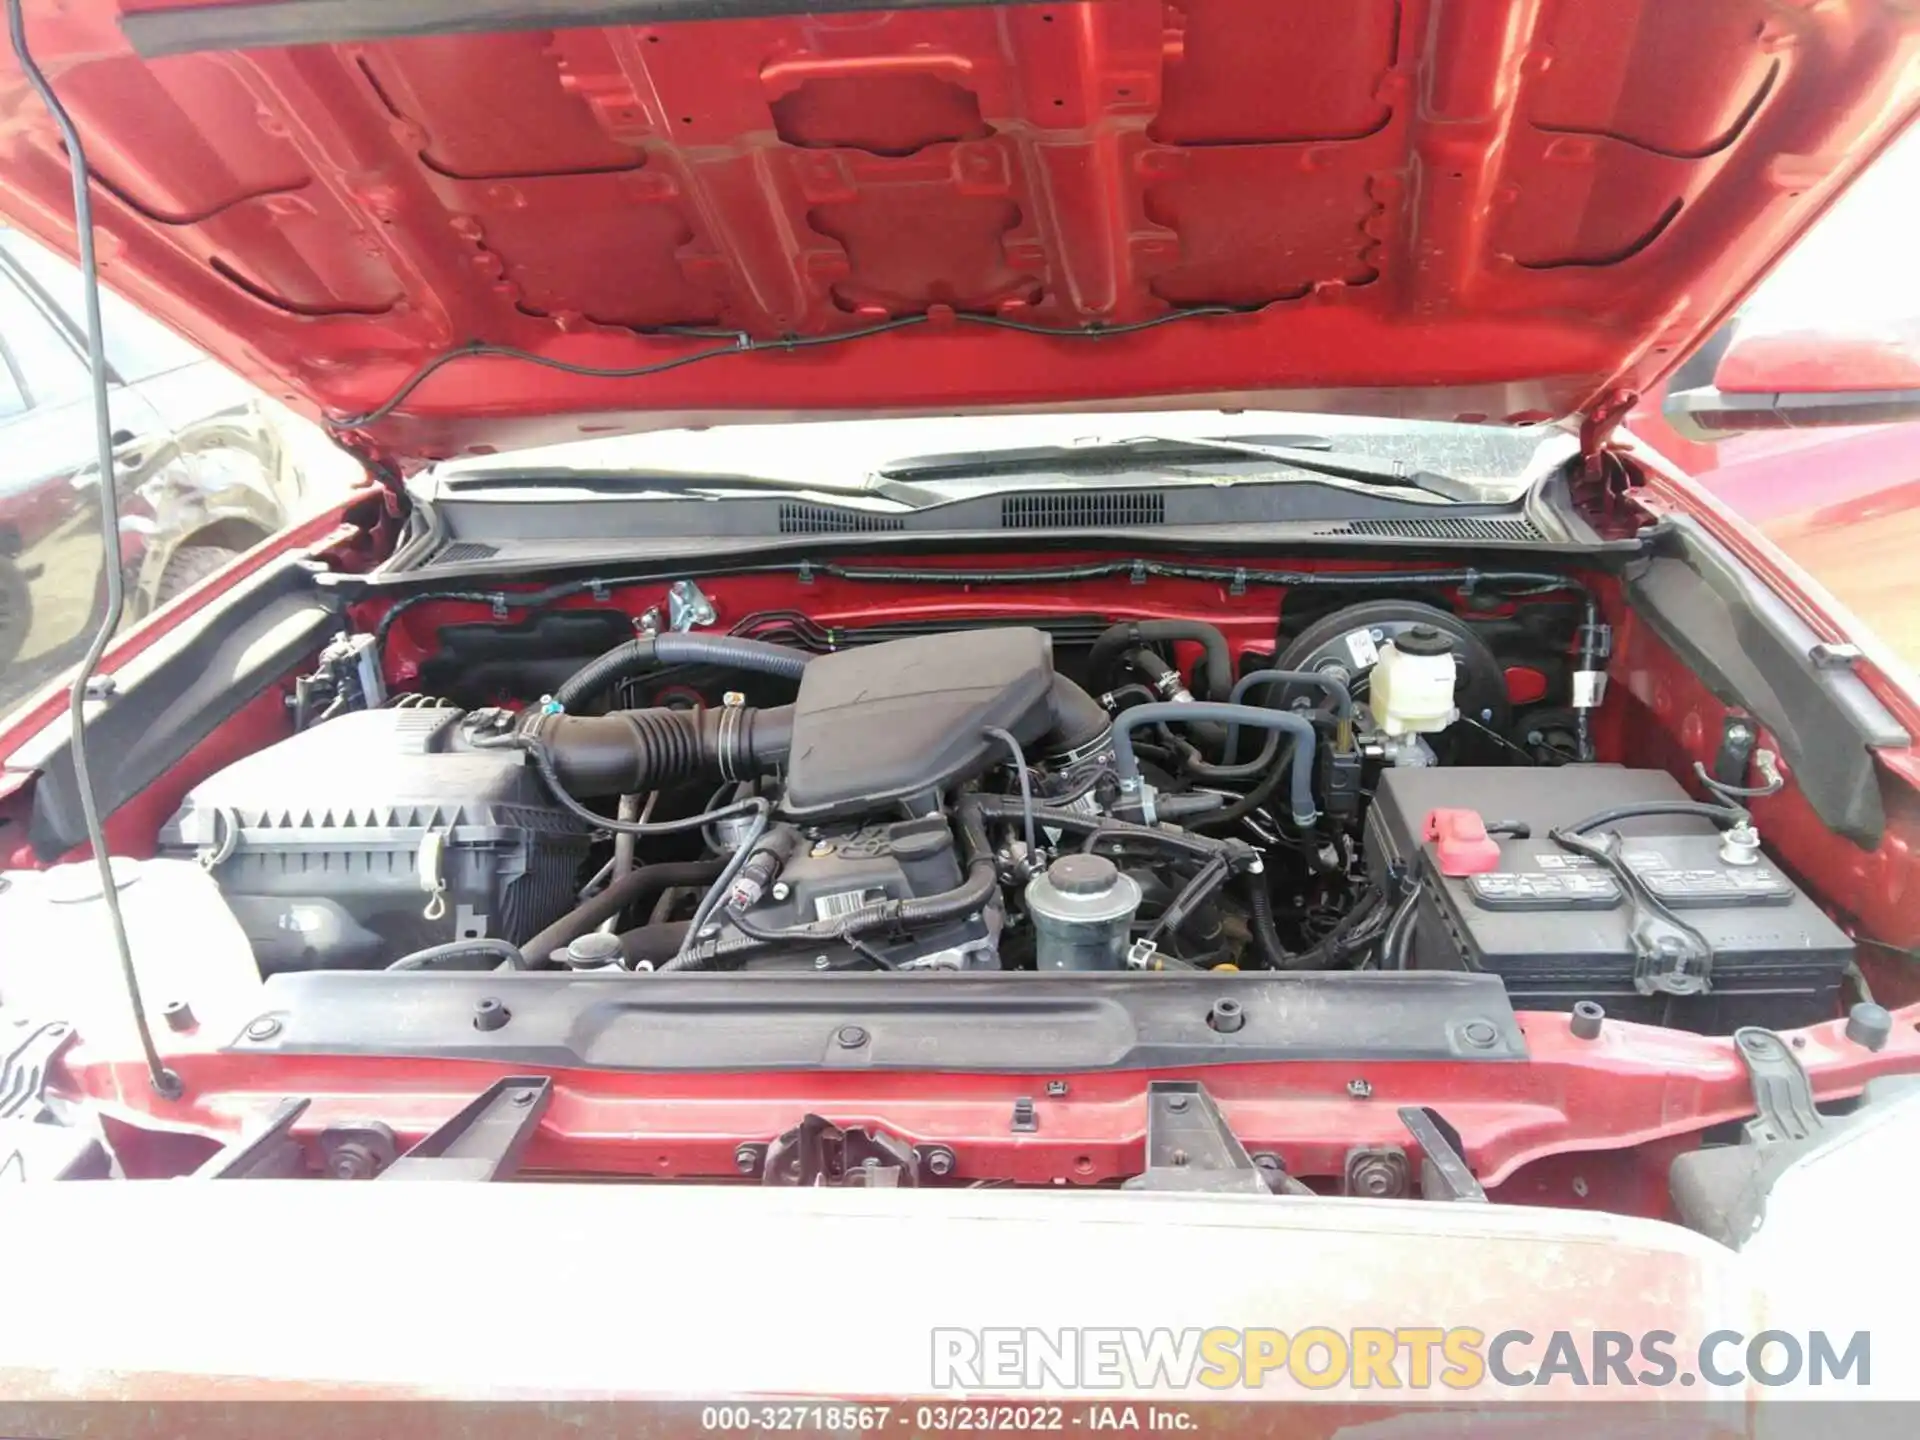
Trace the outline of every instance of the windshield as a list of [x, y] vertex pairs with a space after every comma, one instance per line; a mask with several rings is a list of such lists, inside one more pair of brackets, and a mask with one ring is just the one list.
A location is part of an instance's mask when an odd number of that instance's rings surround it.
[[[530, 471], [629, 474], [649, 480], [749, 476], [802, 489], [847, 493], [875, 490], [893, 470], [915, 460], [1037, 448], [1114, 446], [1145, 437], [1168, 439], [1229, 437], [1324, 449], [1335, 454], [1390, 461], [1471, 483], [1488, 502], [1511, 499], [1578, 448], [1574, 436], [1554, 426], [1501, 427], [1276, 411], [1154, 411], [801, 422], [667, 431], [597, 439], [444, 464], [429, 472], [430, 480], [510, 479]], [[1271, 461], [1223, 452], [1217, 459], [1185, 459], [1171, 467], [1143, 457], [1141, 467], [1160, 477], [1214, 484], [1225, 467], [1235, 478], [1272, 473], [1315, 479]], [[913, 479], [915, 488], [938, 498], [1031, 484], [1030, 478], [1001, 469], [990, 475]], [[1102, 484], [1122, 465], [1074, 474], [1065, 483]]]

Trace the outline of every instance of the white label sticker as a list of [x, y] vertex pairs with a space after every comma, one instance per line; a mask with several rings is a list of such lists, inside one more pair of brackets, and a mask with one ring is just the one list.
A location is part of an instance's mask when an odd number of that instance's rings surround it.
[[1356, 668], [1365, 669], [1377, 663], [1379, 656], [1378, 648], [1370, 629], [1360, 628], [1350, 632], [1344, 637], [1345, 645]]
[[855, 890], [835, 893], [816, 897], [814, 903], [817, 920], [839, 919], [885, 899], [887, 892], [876, 887], [865, 890]]

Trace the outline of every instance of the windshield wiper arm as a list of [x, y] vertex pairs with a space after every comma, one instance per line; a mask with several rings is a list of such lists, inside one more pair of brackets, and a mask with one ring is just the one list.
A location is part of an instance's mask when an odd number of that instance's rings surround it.
[[1441, 473], [1426, 470], [1399, 460], [1351, 454], [1344, 455], [1292, 445], [1221, 437], [1188, 438], [1175, 441], [1167, 437], [1145, 436], [1140, 440], [1155, 443], [1174, 444], [1264, 459], [1296, 469], [1370, 485], [1414, 489], [1462, 501], [1483, 499], [1472, 485]]
[[1217, 456], [1253, 459], [1365, 485], [1415, 490], [1459, 501], [1476, 501], [1484, 498], [1471, 484], [1397, 460], [1336, 453], [1331, 439], [1310, 435], [1240, 439], [1229, 437], [1179, 437], [1144, 435], [1107, 443], [1034, 447], [921, 457], [890, 463], [879, 475], [921, 481], [1028, 475], [1048, 470], [1065, 471], [1146, 469], [1185, 463], [1204, 463]]

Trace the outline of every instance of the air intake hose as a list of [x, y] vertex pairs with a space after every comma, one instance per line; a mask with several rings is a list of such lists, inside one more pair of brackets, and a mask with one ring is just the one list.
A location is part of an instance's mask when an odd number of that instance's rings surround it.
[[739, 780], [765, 773], [784, 761], [791, 746], [792, 706], [761, 710], [740, 706], [715, 709], [678, 710], [661, 707], [588, 716], [548, 714], [535, 717], [532, 730], [549, 754], [558, 777], [568, 794], [585, 797], [646, 792], [697, 779]]
[[619, 681], [670, 664], [708, 664], [797, 680], [812, 656], [804, 651], [744, 637], [674, 632], [636, 637], [594, 659], [564, 682], [551, 698], [561, 709], [571, 711], [603, 693]]

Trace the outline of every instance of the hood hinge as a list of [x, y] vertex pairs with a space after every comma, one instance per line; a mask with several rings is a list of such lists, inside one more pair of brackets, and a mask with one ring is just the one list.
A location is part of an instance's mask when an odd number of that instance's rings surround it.
[[1597, 473], [1613, 431], [1640, 397], [1637, 392], [1622, 389], [1613, 391], [1583, 416], [1580, 432], [1580, 452], [1585, 468], [1591, 473]]

